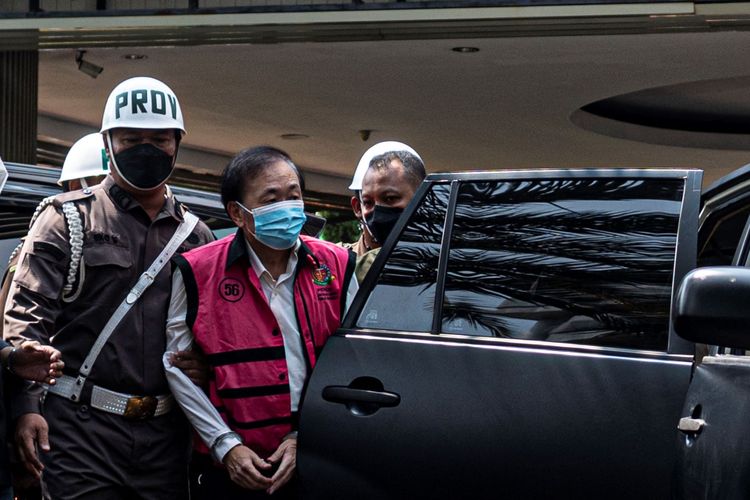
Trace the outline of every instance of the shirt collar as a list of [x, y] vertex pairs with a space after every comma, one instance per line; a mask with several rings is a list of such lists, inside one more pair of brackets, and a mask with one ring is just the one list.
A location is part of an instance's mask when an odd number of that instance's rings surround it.
[[[253, 269], [258, 277], [267, 269], [265, 267], [247, 242], [244, 233], [241, 228], [238, 228], [229, 249], [225, 269], [228, 269], [240, 259], [244, 258]], [[298, 237], [294, 246], [290, 260], [296, 265], [300, 248], [302, 249], [302, 253], [306, 255], [308, 252], [306, 247]], [[287, 270], [295, 268], [288, 265]]]
[[[139, 203], [133, 198], [131, 194], [116, 184], [114, 178], [109, 174], [101, 183], [110, 198], [118, 207], [124, 211], [131, 211], [139, 208], [142, 209]], [[167, 187], [166, 201], [157, 218], [166, 216], [170, 216], [179, 221], [183, 221], [183, 213], [182, 208], [175, 198], [168, 186]]]
[[[271, 276], [267, 269], [250, 245], [243, 233], [243, 237], [249, 262], [254, 272], [258, 278], [265, 274]], [[297, 240], [292, 248], [286, 269], [283, 275], [290, 275], [296, 267], [298, 259], [298, 251], [300, 247], [300, 241], [298, 238]]]

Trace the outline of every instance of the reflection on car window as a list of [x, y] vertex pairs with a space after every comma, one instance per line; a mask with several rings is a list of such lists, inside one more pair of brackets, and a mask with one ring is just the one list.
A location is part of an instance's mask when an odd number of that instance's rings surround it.
[[443, 184], [433, 186], [409, 221], [378, 279], [377, 283], [357, 321], [358, 326], [365, 327], [411, 331], [430, 331], [432, 325], [437, 269], [444, 222], [451, 186]]
[[451, 241], [442, 317], [443, 332], [501, 337], [663, 350], [667, 345], [671, 290], [683, 181], [659, 179], [585, 179], [543, 180], [462, 183], [459, 193]]

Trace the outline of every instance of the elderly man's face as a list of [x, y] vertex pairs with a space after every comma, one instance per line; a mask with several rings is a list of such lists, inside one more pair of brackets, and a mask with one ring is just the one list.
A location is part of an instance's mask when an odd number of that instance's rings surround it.
[[[300, 181], [296, 172], [286, 161], [280, 160], [268, 166], [255, 177], [246, 181], [241, 202], [249, 210], [281, 201], [296, 200], [302, 200]], [[240, 207], [233, 203], [228, 207], [233, 220], [237, 226], [242, 228], [249, 240], [255, 239], [252, 235], [255, 231], [254, 219], [243, 211]]]
[[363, 219], [367, 217], [377, 205], [404, 209], [415, 195], [415, 188], [405, 174], [404, 166], [399, 159], [392, 159], [387, 169], [369, 169], [364, 176], [361, 195]]

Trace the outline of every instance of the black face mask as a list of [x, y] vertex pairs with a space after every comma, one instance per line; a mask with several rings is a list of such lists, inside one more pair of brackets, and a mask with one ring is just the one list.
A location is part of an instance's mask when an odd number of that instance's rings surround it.
[[374, 209], [370, 214], [366, 216], [365, 221], [371, 234], [376, 241], [382, 245], [387, 239], [389, 235], [403, 211], [402, 208], [389, 207], [376, 204]]
[[129, 148], [114, 155], [115, 167], [124, 180], [137, 189], [148, 190], [156, 188], [168, 179], [173, 169], [173, 157], [151, 144], [141, 144]]

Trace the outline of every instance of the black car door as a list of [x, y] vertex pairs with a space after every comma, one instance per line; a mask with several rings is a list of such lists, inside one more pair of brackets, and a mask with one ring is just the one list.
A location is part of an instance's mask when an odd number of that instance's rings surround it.
[[[679, 424], [680, 434], [677, 440], [676, 497], [690, 499], [745, 499], [750, 494], [750, 422], [747, 417], [750, 412], [750, 359], [744, 349], [732, 349], [726, 345], [700, 345], [698, 362], [689, 389]], [[733, 266], [737, 269], [749, 267], [750, 263], [750, 165], [718, 181], [705, 191], [700, 219], [700, 230], [698, 264], [701, 268], [708, 266]], [[731, 267], [721, 270], [727, 273], [728, 296], [715, 298], [737, 312], [738, 317], [744, 316], [744, 325], [750, 323], [750, 310], [736, 286], [738, 279]], [[722, 330], [721, 317], [709, 327], [695, 326], [694, 330], [709, 341], [719, 341], [727, 332]], [[707, 313], [712, 314], [708, 301], [701, 301]], [[733, 296], [738, 296], [738, 304], [732, 304]], [[744, 334], [750, 332], [740, 327]]]
[[341, 328], [329, 339], [309, 382], [301, 412], [298, 467], [305, 498], [664, 498], [669, 497], [677, 426], [690, 378], [694, 346], [674, 335], [669, 322], [673, 287], [695, 264], [701, 173], [689, 170], [605, 170], [600, 169], [430, 175], [375, 262]]

